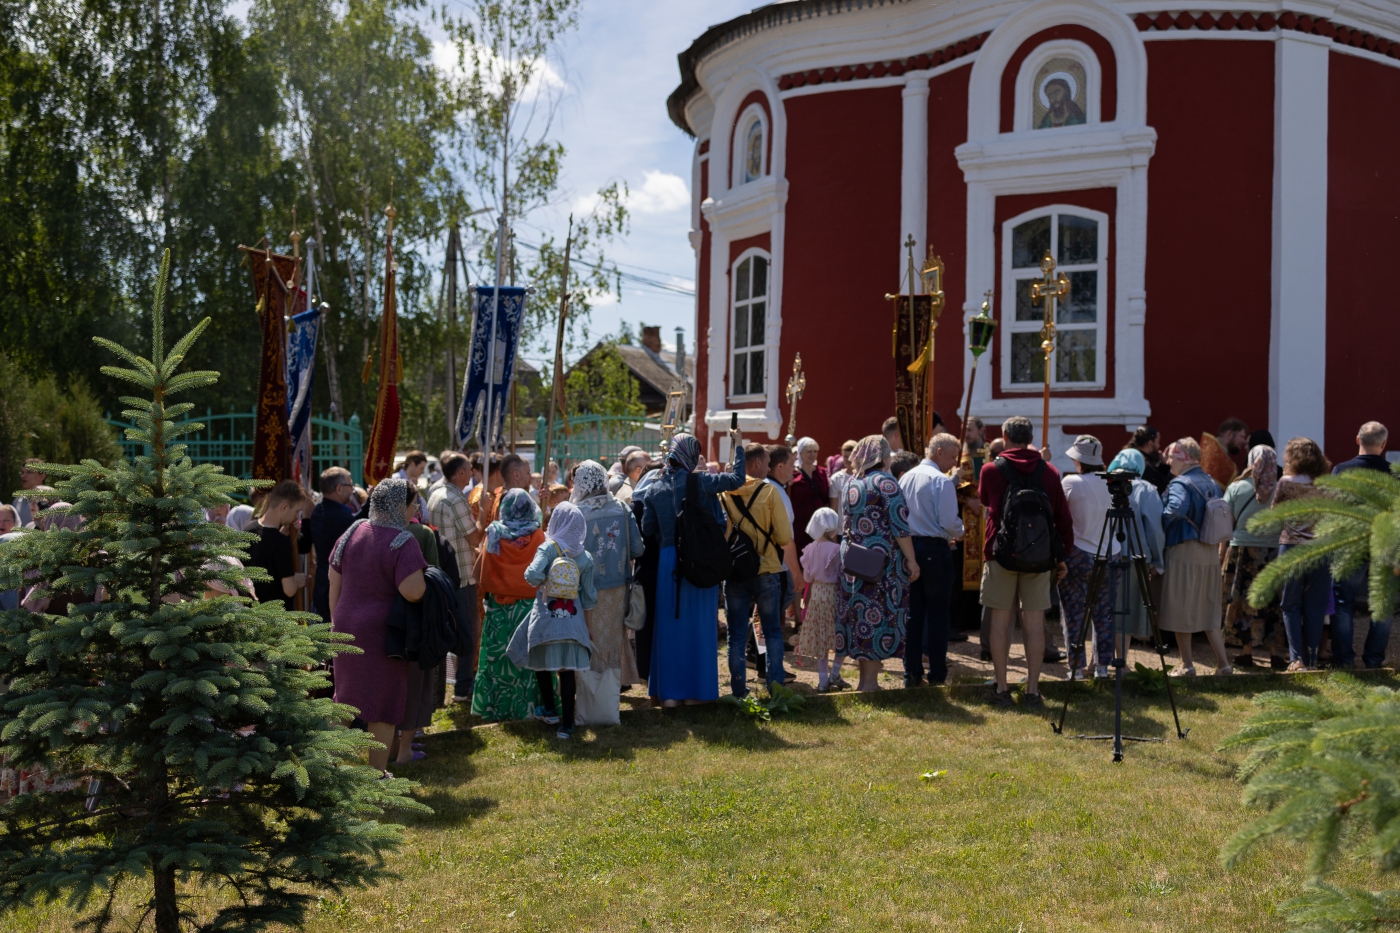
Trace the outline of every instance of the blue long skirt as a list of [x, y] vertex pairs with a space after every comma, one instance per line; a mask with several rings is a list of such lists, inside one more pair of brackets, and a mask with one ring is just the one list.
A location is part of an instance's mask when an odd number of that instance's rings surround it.
[[656, 607], [648, 694], [662, 700], [691, 700], [714, 701], [719, 697], [717, 666], [718, 587], [698, 589], [682, 578], [679, 591], [679, 615], [677, 615], [677, 588], [675, 583], [676, 551], [673, 546], [661, 549], [657, 576]]

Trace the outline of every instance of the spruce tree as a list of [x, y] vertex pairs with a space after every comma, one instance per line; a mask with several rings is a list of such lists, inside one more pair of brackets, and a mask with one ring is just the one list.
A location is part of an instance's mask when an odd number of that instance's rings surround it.
[[74, 603], [63, 616], [15, 610], [0, 615], [0, 676], [10, 683], [0, 701], [0, 750], [12, 764], [40, 763], [58, 782], [55, 792], [22, 794], [0, 807], [0, 909], [64, 898], [95, 932], [111, 928], [121, 917], [119, 891], [133, 885], [149, 895], [135, 917], [160, 933], [190, 930], [261, 930], [272, 924], [298, 925], [318, 893], [371, 884], [384, 874], [383, 855], [401, 843], [400, 827], [376, 821], [389, 808], [427, 809], [409, 796], [410, 782], [385, 778], [359, 762], [373, 738], [343, 725], [354, 712], [310, 693], [326, 685], [321, 663], [350, 648], [315, 617], [236, 597], [203, 598], [211, 580], [233, 585], [254, 573], [220, 562], [221, 556], [245, 557], [250, 536], [204, 520], [202, 509], [229, 502], [240, 482], [212, 465], [191, 463], [179, 438], [199, 426], [172, 424], [192, 407], [169, 402], [173, 395], [214, 383], [217, 372], [176, 372], [207, 320], [166, 351], [162, 316], [170, 259], [166, 251], [156, 286], [149, 360], [101, 338], [97, 342], [126, 363], [102, 372], [145, 389], [150, 398], [125, 398], [132, 439], [149, 445], [150, 454], [109, 467], [95, 461], [43, 467], [81, 528], [30, 533], [0, 546], [0, 590], [40, 580], [50, 591], [101, 596], [101, 602]]

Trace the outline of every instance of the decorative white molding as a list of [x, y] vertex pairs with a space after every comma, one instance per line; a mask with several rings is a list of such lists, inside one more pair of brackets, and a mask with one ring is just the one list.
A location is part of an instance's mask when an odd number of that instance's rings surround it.
[[[1052, 450], [1063, 464], [1064, 437], [1056, 440], [1060, 425], [1111, 424], [1134, 426], [1146, 420], [1151, 408], [1143, 394], [1143, 325], [1146, 315], [1147, 165], [1155, 149], [1156, 133], [1146, 122], [1147, 57], [1140, 33], [1125, 12], [1097, 0], [1042, 0], [1020, 9], [994, 29], [979, 53], [969, 83], [968, 141], [954, 150], [968, 184], [966, 296], [963, 322], [978, 311], [983, 291], [1000, 285], [999, 263], [993, 247], [996, 196], [1110, 187], [1116, 189], [1113, 251], [1115, 289], [1108, 309], [1114, 320], [1113, 397], [1081, 398], [1052, 397]], [[1114, 120], [1045, 130], [1030, 129], [1029, 118], [1013, 122], [1013, 132], [1000, 132], [1002, 74], [1021, 45], [1050, 24], [1079, 24], [1095, 31], [1109, 43], [1115, 54], [1116, 104]], [[993, 399], [993, 381], [986, 372], [976, 385], [971, 411], [992, 423], [1013, 414], [1031, 414], [1027, 395]], [[1087, 55], [1086, 68], [1102, 71], [1102, 65], [1084, 44], [1076, 44], [1076, 54]], [[1001, 295], [1002, 317], [1014, 313], [1014, 295]], [[1021, 97], [1029, 92], [1024, 68], [1018, 72]], [[1049, 52], [1070, 47], [1063, 39], [1046, 43]], [[1101, 108], [1102, 81], [1099, 77], [1099, 101], [1090, 100], [1091, 108]], [[965, 372], [973, 362], [965, 350]], [[1037, 60], [1040, 52], [1034, 50], [1027, 61]]]
[[873, 88], [903, 86], [916, 77], [931, 78], [939, 76], [955, 69], [973, 64], [977, 56], [978, 52], [971, 52], [964, 56], [928, 69], [909, 71], [902, 75], [877, 78], [853, 79], [849, 81], [825, 82], [818, 85], [806, 85], [780, 92], [780, 97], [785, 100], [796, 97], [846, 90], [857, 90]]
[[1330, 39], [1283, 31], [1276, 47], [1275, 69], [1272, 288], [1269, 369], [1270, 430], [1281, 445], [1293, 436], [1306, 436], [1323, 443], [1325, 423], [1327, 281], [1325, 260], [1327, 255], [1328, 89]]
[[902, 121], [901, 198], [900, 229], [897, 247], [896, 281], [900, 281], [907, 272], [907, 252], [903, 244], [907, 236], [912, 235], [915, 242], [913, 253], [917, 265], [921, 265], [926, 252], [928, 192], [928, 118], [929, 82], [926, 72], [915, 72], [906, 81], [902, 94], [903, 112]]
[[1084, 91], [1086, 127], [1101, 123], [1102, 107], [1102, 70], [1097, 58], [1087, 44], [1076, 40], [1051, 40], [1037, 47], [1022, 63], [1015, 81], [1014, 112], [1013, 127], [1018, 131], [1033, 129], [1032, 95], [1037, 92], [1033, 85], [1037, 74], [1045, 63], [1053, 58], [1071, 57], [1079, 61], [1085, 69], [1086, 85]]

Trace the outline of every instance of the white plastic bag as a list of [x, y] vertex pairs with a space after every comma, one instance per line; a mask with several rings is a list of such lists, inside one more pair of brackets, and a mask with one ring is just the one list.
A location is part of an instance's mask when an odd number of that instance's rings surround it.
[[577, 691], [575, 720], [577, 725], [619, 725], [620, 683], [620, 671], [612, 669], [600, 674], [591, 670], [576, 672]]

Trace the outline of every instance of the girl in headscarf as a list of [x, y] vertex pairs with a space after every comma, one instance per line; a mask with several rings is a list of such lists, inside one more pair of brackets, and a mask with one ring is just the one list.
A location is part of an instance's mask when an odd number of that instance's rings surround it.
[[[588, 529], [582, 513], [572, 502], [563, 502], [553, 511], [543, 545], [538, 550], [524, 574], [526, 582], [537, 589], [530, 612], [515, 630], [509, 646], [509, 658], [522, 668], [534, 670], [542, 702], [537, 718], [558, 728], [555, 736], [561, 739], [571, 738], [575, 724], [577, 672], [589, 670], [592, 646], [584, 614], [596, 605], [597, 595], [594, 580], [594, 562], [584, 546]], [[553, 673], [558, 672], [563, 718], [555, 697]]]
[[694, 436], [682, 433], [673, 437], [663, 472], [648, 484], [639, 484], [633, 499], [643, 504], [642, 532], [655, 538], [660, 549], [655, 590], [649, 689], [652, 699], [670, 707], [686, 701], [712, 701], [719, 698], [716, 665], [716, 636], [718, 621], [718, 587], [696, 588], [677, 571], [675, 522], [689, 488], [722, 528], [726, 520], [718, 495], [745, 485], [744, 451], [738, 431], [730, 431], [732, 462], [730, 473], [693, 472], [701, 456], [701, 446]]
[[609, 484], [601, 464], [590, 460], [580, 464], [575, 471], [572, 497], [587, 525], [585, 548], [593, 560], [597, 604], [585, 614], [592, 647], [590, 666], [591, 676], [580, 679], [580, 691], [589, 695], [589, 709], [604, 713], [604, 722], [616, 722], [621, 688], [640, 681], [634, 654], [629, 645], [624, 621], [634, 577], [633, 561], [644, 555], [644, 544], [631, 508], [607, 492]]
[[537, 588], [525, 580], [525, 573], [544, 541], [540, 511], [525, 489], [511, 489], [500, 499], [499, 518], [488, 525], [481, 547], [479, 587], [485, 606], [478, 666], [471, 706], [473, 713], [488, 721], [514, 720], [544, 715], [539, 706], [539, 691], [534, 674], [512, 661], [507, 652], [513, 633], [530, 611]]
[[833, 682], [840, 681], [841, 656], [837, 653], [832, 668], [832, 677], [828, 673], [828, 653], [836, 648], [835, 631], [838, 583], [840, 572], [840, 547], [837, 541], [840, 530], [840, 519], [832, 509], [823, 506], [813, 514], [805, 529], [810, 542], [802, 551], [801, 560], [804, 575], [808, 582], [808, 590], [796, 654], [817, 659], [818, 692], [827, 692]]
[[875, 583], [843, 573], [834, 646], [838, 657], [851, 656], [858, 660], [860, 671], [859, 691], [878, 691], [878, 675], [885, 661], [903, 648], [908, 613], [910, 584], [918, 580], [919, 568], [914, 557], [907, 506], [899, 486], [887, 470], [893, 455], [888, 441], [881, 435], [869, 435], [858, 444], [849, 460], [853, 476], [846, 486], [842, 544], [842, 559], [853, 545], [876, 550], [886, 555], [885, 573]]
[[1249, 531], [1248, 523], [1255, 514], [1268, 509], [1278, 482], [1277, 455], [1273, 446], [1257, 445], [1249, 449], [1246, 470], [1226, 489], [1225, 498], [1234, 519], [1234, 532], [1224, 551], [1223, 589], [1226, 602], [1225, 618], [1226, 630], [1240, 641], [1241, 647], [1233, 662], [1235, 666], [1249, 668], [1256, 667], [1255, 651], [1269, 650], [1271, 666], [1281, 670], [1288, 666], [1287, 647], [1277, 598], [1264, 609], [1254, 609], [1248, 602], [1248, 589], [1265, 566], [1279, 555], [1279, 535], [1277, 531], [1259, 533]]
[[401, 595], [410, 602], [421, 601], [427, 587], [423, 572], [428, 567], [419, 546], [407, 529], [407, 482], [388, 478], [375, 486], [369, 497], [369, 518], [356, 521], [339, 539], [331, 556], [329, 574], [329, 605], [333, 630], [349, 633], [362, 654], [342, 653], [334, 661], [334, 700], [355, 707], [373, 735], [384, 747], [369, 754], [370, 765], [385, 772], [398, 725], [404, 718], [408, 679], [408, 662], [386, 655], [387, 624], [396, 596]]
[[812, 540], [805, 529], [818, 509], [829, 507], [830, 489], [828, 475], [825, 468], [819, 464], [820, 451], [817, 443], [812, 437], [804, 437], [796, 443], [795, 450], [797, 465], [787, 491], [792, 504], [794, 540], [797, 553], [801, 555]]
[[[1138, 527], [1138, 544], [1146, 558], [1152, 580], [1159, 579], [1164, 570], [1164, 533], [1162, 527], [1162, 501], [1155, 485], [1144, 478], [1147, 466], [1145, 457], [1139, 450], [1129, 447], [1120, 452], [1107, 467], [1109, 472], [1126, 471], [1134, 474], [1130, 502]], [[1119, 651], [1126, 652], [1128, 644], [1126, 639], [1134, 637], [1150, 641], [1153, 634], [1135, 569], [1129, 568], [1126, 579], [1129, 587], [1126, 617], [1121, 617], [1117, 636]], [[1153, 585], [1154, 601], [1159, 588]], [[1115, 585], [1122, 585], [1122, 581], [1113, 581]]]

